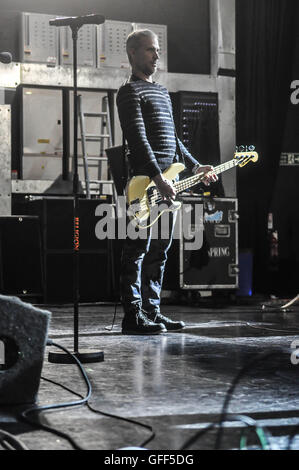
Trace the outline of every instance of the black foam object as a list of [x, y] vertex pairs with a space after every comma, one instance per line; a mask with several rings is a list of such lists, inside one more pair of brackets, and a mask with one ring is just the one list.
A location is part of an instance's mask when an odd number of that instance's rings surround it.
[[30, 304], [23, 302], [16, 297], [11, 297], [0, 295], [0, 340], [2, 356], [0, 363], [0, 405], [10, 405], [35, 404], [39, 387], [41, 373], [47, 337], [48, 328], [51, 314], [48, 311], [39, 309]]
[[118, 195], [124, 195], [125, 187], [127, 182], [128, 174], [128, 170], [125, 158], [123, 146], [117, 146], [111, 147], [105, 150], [108, 158], [109, 166], [115, 186]]

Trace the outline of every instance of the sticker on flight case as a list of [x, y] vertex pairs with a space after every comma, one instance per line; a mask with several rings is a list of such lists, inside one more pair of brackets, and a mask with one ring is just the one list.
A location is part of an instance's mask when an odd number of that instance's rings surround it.
[[214, 223], [218, 223], [222, 222], [223, 218], [223, 211], [216, 211], [216, 212], [211, 214], [205, 213], [204, 216], [204, 222]]

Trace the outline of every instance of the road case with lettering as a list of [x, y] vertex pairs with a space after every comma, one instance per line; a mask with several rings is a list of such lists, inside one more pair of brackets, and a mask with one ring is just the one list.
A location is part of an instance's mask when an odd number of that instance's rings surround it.
[[209, 290], [224, 289], [236, 289], [238, 285], [238, 204], [237, 199], [190, 197], [182, 197], [183, 206], [177, 219], [173, 243], [168, 255], [168, 259], [165, 274], [165, 281], [163, 287], [166, 291], [178, 288], [185, 289]]

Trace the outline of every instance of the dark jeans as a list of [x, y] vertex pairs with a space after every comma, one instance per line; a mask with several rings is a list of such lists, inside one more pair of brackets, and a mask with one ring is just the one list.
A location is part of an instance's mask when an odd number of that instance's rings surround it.
[[171, 245], [176, 217], [176, 212], [171, 212], [165, 217], [169, 217], [169, 225], [167, 220], [167, 230], [162, 229], [161, 219], [157, 222], [158, 226], [146, 230], [146, 238], [133, 240], [128, 237], [125, 241], [122, 254], [121, 267], [121, 293], [122, 301], [125, 313], [129, 313], [136, 306], [141, 307], [149, 313], [158, 313], [160, 310], [160, 298], [165, 267], [167, 259], [167, 252]]

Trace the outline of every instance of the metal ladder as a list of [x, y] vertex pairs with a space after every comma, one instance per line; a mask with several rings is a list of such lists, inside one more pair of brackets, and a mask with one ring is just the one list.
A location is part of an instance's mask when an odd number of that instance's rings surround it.
[[[111, 121], [109, 108], [108, 95], [102, 98], [102, 111], [98, 113], [83, 112], [82, 95], [78, 95], [78, 109], [81, 137], [77, 140], [81, 141], [85, 184], [86, 198], [91, 200], [91, 192], [101, 194], [103, 194], [103, 185], [112, 185], [111, 195], [115, 201], [116, 192], [113, 181], [109, 175], [109, 169], [107, 169], [109, 179], [105, 180], [101, 179], [103, 167], [101, 163], [109, 161], [104, 155], [105, 147], [112, 147]], [[100, 134], [86, 134], [85, 118], [95, 118], [100, 120]], [[99, 156], [89, 156], [87, 152], [87, 142], [99, 142], [100, 146]], [[90, 179], [89, 168], [89, 162], [99, 161], [98, 174], [100, 179]]]
[[[106, 161], [108, 165], [108, 158], [104, 154], [105, 148], [113, 146], [111, 128], [111, 124], [108, 95], [103, 97], [101, 111], [97, 113], [83, 111], [82, 100], [82, 95], [78, 95], [78, 111], [81, 136], [78, 140], [81, 141], [84, 172], [86, 199], [91, 199], [91, 193], [102, 195], [103, 185], [111, 185], [111, 192], [112, 204], [115, 212], [116, 210], [117, 193], [114, 182], [110, 176], [109, 169], [107, 165], [108, 179], [107, 180], [99, 179], [91, 180], [89, 173], [89, 162], [95, 161], [99, 161], [98, 173], [101, 177], [102, 173], [102, 163]], [[116, 288], [115, 269], [115, 262], [113, 244], [113, 240], [108, 239], [108, 265], [110, 269], [111, 282], [112, 292], [115, 292]], [[92, 118], [99, 119], [100, 123], [100, 134], [86, 134], [85, 118]], [[100, 146], [99, 152], [99, 156], [89, 156], [87, 152], [87, 142], [99, 142]]]

